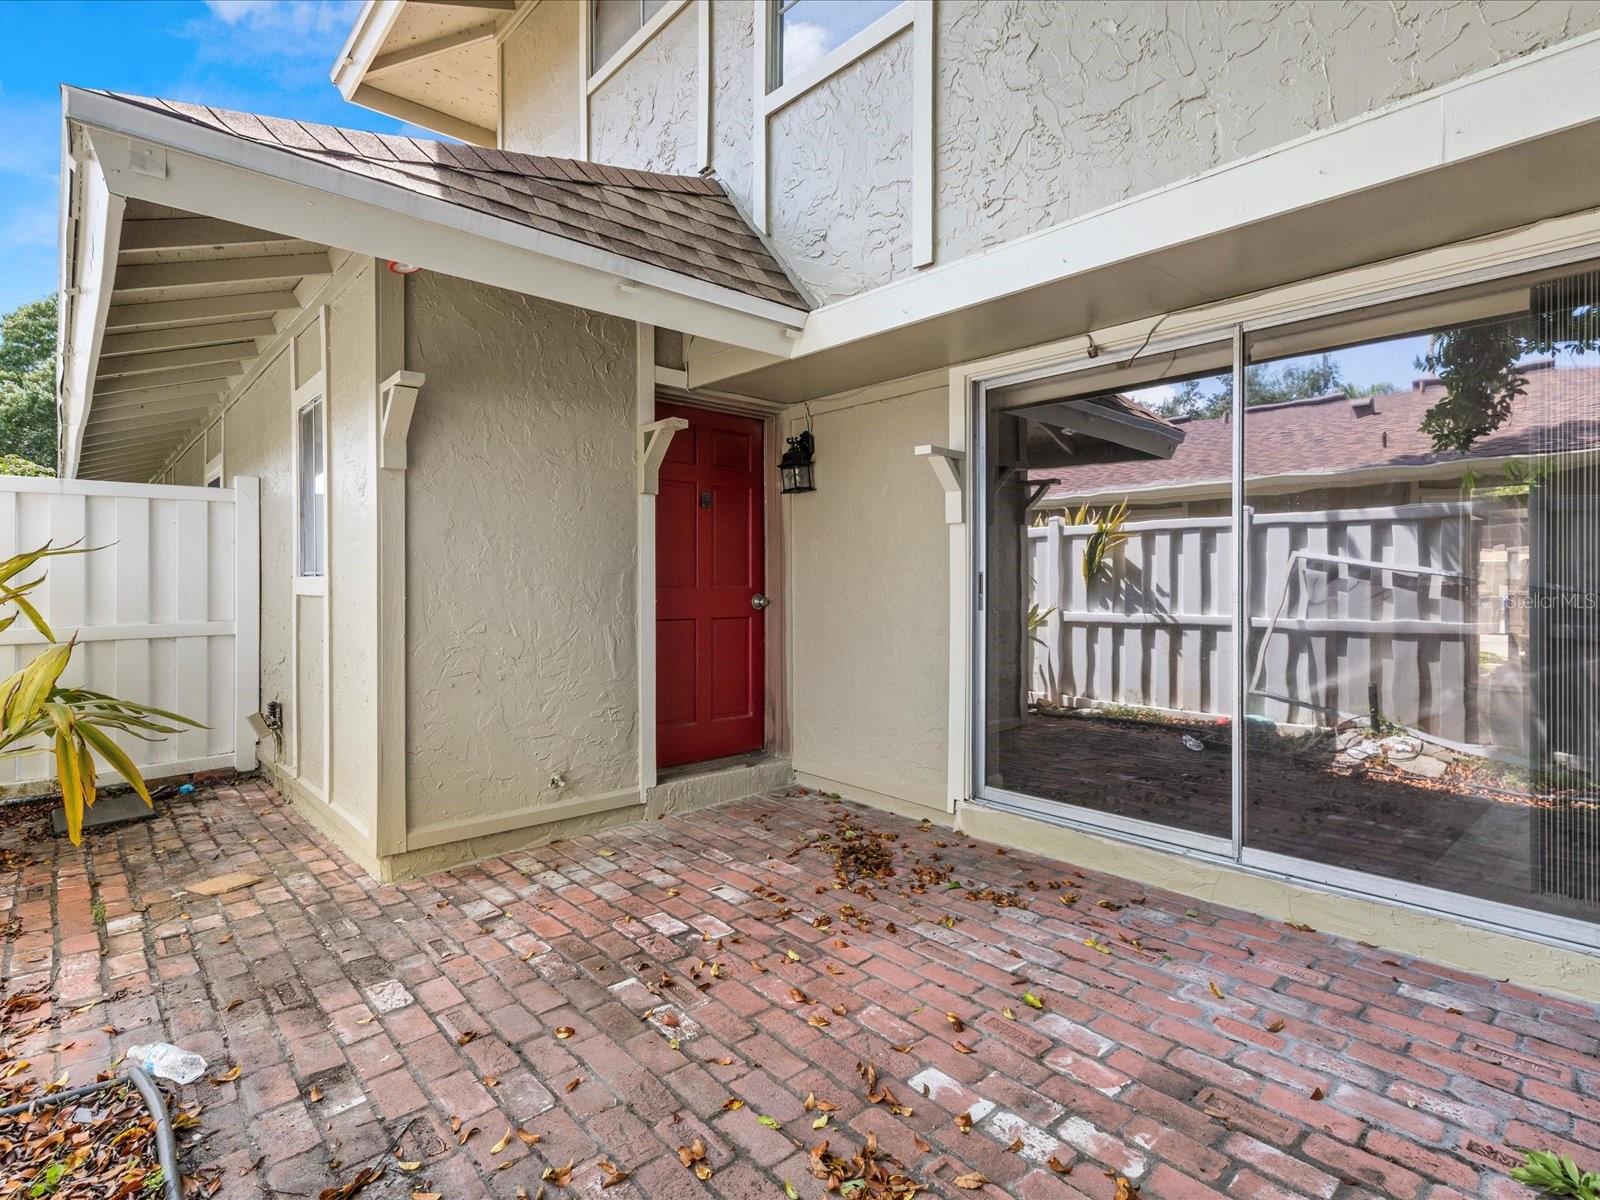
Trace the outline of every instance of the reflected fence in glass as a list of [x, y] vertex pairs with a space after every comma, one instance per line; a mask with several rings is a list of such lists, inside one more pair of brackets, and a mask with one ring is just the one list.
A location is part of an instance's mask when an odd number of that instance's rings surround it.
[[[1228, 840], [1232, 828], [1231, 707], [1234, 550], [1228, 504], [1231, 448], [1192, 443], [1171, 414], [1187, 397], [1216, 386], [1231, 388], [1231, 375], [1218, 376], [1207, 374], [1130, 381], [1112, 391], [1102, 378], [1034, 389], [990, 413], [986, 441], [990, 488], [985, 507], [986, 781], [991, 787], [1093, 811], [1135, 824]], [[1208, 516], [1174, 519], [1162, 482], [1179, 475], [1205, 476], [1222, 489], [1224, 501]], [[1232, 353], [1223, 345], [1203, 356], [1226, 364]]]
[[1250, 361], [1245, 378], [1245, 499], [1251, 627], [1245, 662], [1248, 700], [1246, 845], [1299, 859], [1580, 919], [1600, 917], [1600, 788], [1596, 787], [1600, 685], [1600, 466], [1599, 276], [1584, 274], [1515, 288], [1481, 301], [1489, 316], [1341, 346], [1333, 329], [1326, 350]]
[[[1481, 900], [1579, 921], [1588, 942], [1600, 913], [1600, 332], [1600, 272], [1503, 281], [1255, 333], [1246, 340], [1236, 413], [1231, 351], [1207, 345], [991, 388], [980, 430], [982, 796], [1220, 855], [1240, 854], [1245, 864], [1507, 923], [1509, 910], [1474, 907]], [[1246, 587], [1243, 646], [1234, 642], [1235, 489], [1240, 486]], [[1237, 805], [1232, 764], [1236, 667], [1245, 693], [1243, 803]], [[1244, 470], [1234, 475], [1235, 420], [1243, 420]]]

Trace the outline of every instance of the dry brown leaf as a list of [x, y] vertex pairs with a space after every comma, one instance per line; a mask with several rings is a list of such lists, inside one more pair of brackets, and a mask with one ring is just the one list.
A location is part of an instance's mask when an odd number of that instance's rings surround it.
[[1052, 1171], [1058, 1174], [1070, 1174], [1072, 1169], [1071, 1165], [1065, 1163], [1057, 1156], [1051, 1156], [1047, 1161], [1046, 1165]]
[[460, 1047], [464, 1047], [476, 1039], [479, 1035], [477, 1031], [468, 1030], [458, 1034], [455, 1040], [456, 1044]]
[[1324, 1099], [1325, 1095], [1324, 1089], [1319, 1086], [1314, 1088], [1310, 1094], [1310, 1098], [1314, 1101], [1320, 1101]]
[[508, 1127], [500, 1139], [495, 1143], [490, 1152], [493, 1155], [498, 1155], [507, 1149], [511, 1142], [513, 1135], [512, 1129]]
[[312, 1103], [319, 1103], [323, 1098], [323, 1093], [321, 1088], [317, 1086], [313, 1086], [308, 1093], [308, 1100]]
[[952, 1182], [959, 1188], [966, 1190], [979, 1190], [989, 1181], [981, 1172], [973, 1171], [955, 1177]]
[[1219, 1000], [1224, 998], [1224, 994], [1215, 981], [1211, 981], [1208, 985], [1210, 991]]
[[554, 1036], [559, 1040], [566, 1040], [572, 1038], [576, 1032], [572, 1027], [562, 1026], [554, 1029]]
[[962, 1019], [954, 1012], [946, 1012], [945, 1016], [947, 1021], [955, 1032], [959, 1033], [965, 1031], [965, 1025]]
[[525, 1144], [530, 1146], [538, 1144], [542, 1139], [542, 1135], [524, 1130], [516, 1127], [515, 1132], [516, 1136]]
[[960, 1041], [953, 1042], [953, 1047], [958, 1053], [965, 1054], [972, 1054], [974, 1050]]
[[577, 1089], [583, 1082], [583, 1076], [575, 1076], [564, 1085], [564, 1091], [570, 1093]]
[[601, 1186], [602, 1190], [621, 1184], [629, 1178], [630, 1173], [605, 1160], [602, 1160], [597, 1164], [601, 1174]]
[[222, 1085], [238, 1079], [241, 1073], [241, 1068], [238, 1064], [227, 1071], [219, 1075], [210, 1078], [210, 1082], [215, 1085]]
[[1285, 1027], [1285, 1021], [1281, 1019], [1275, 1019], [1265, 1027], [1268, 1032], [1275, 1033], [1281, 1032]]

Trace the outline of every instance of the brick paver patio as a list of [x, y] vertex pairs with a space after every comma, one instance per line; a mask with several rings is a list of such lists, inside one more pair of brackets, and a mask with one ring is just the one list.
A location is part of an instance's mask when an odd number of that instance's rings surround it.
[[[1124, 1179], [1156, 1198], [1522, 1197], [1531, 1194], [1505, 1176], [1516, 1145], [1560, 1148], [1600, 1166], [1600, 1017], [1597, 1009], [1153, 890], [806, 794], [784, 794], [572, 840], [400, 885], [372, 883], [257, 780], [175, 801], [157, 821], [91, 837], [82, 854], [26, 821], [0, 832], [0, 924], [20, 922], [2, 948], [7, 992], [50, 987], [55, 1023], [12, 1047], [39, 1077], [85, 1081], [128, 1044], [164, 1037], [202, 1052], [219, 1078], [238, 1065], [238, 1079], [183, 1089], [205, 1107], [184, 1162], [226, 1196], [313, 1196], [373, 1163], [386, 1166], [365, 1197], [598, 1195], [609, 1163], [614, 1200], [823, 1194], [808, 1151], [822, 1141], [847, 1160], [872, 1136], [892, 1171], [944, 1196], [1113, 1197]], [[835, 839], [844, 816], [889, 839], [897, 874], [860, 894], [834, 888], [834, 856], [808, 838]], [[265, 882], [212, 900], [179, 891], [185, 883], [232, 869], [258, 872]], [[703, 1182], [677, 1149], [704, 1142]], [[573, 1161], [569, 1183], [541, 1177]]]

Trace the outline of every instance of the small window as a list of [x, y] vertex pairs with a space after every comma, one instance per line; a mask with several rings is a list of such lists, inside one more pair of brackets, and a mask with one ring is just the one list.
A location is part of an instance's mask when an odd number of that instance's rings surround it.
[[324, 538], [325, 526], [326, 480], [324, 465], [324, 403], [318, 396], [299, 410], [296, 423], [298, 467], [298, 574], [303, 577], [320, 577], [324, 574], [325, 554]]
[[778, 77], [774, 82], [774, 87], [804, 75], [831, 52], [899, 6], [902, 0], [783, 0], [778, 6], [776, 20]]
[[603, 66], [666, 4], [668, 0], [591, 0], [590, 15], [591, 60], [590, 65], [591, 74]]

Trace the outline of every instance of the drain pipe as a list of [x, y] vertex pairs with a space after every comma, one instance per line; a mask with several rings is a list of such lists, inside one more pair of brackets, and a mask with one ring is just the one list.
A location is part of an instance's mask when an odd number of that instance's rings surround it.
[[169, 1122], [165, 1098], [151, 1078], [140, 1067], [128, 1065], [122, 1075], [42, 1097], [0, 1109], [0, 1118], [57, 1106], [70, 1100], [125, 1083], [132, 1084], [155, 1119], [157, 1156], [162, 1170], [166, 1200], [183, 1200], [181, 1178], [177, 1164], [177, 1145]]

